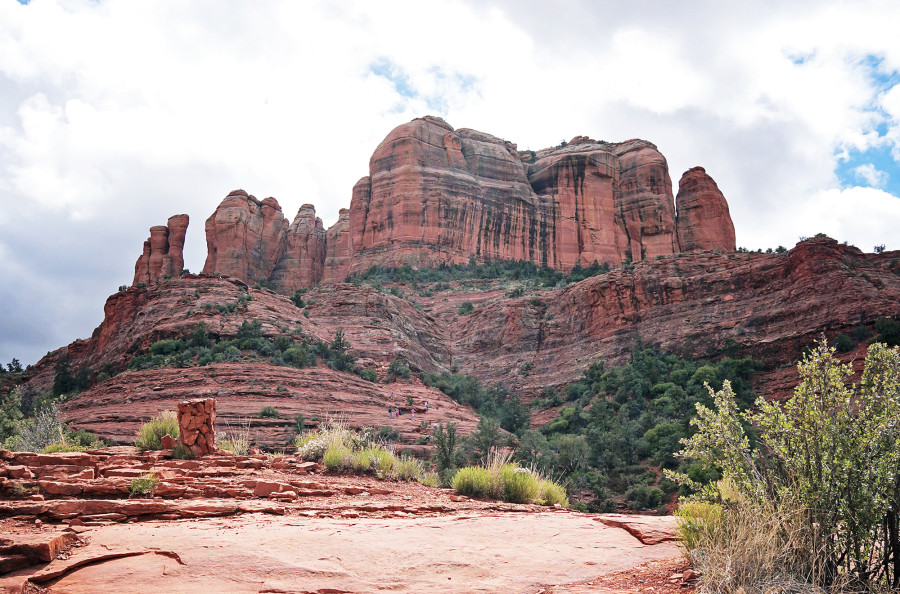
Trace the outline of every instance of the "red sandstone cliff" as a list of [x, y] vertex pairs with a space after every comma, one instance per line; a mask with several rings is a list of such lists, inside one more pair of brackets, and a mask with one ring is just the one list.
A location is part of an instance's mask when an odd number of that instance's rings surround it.
[[[562, 288], [536, 290], [517, 298], [507, 297], [504, 282], [486, 280], [480, 285], [438, 287], [410, 296], [408, 287], [394, 287], [409, 295], [404, 299], [352, 284], [320, 285], [305, 296], [310, 301], [304, 311], [273, 291], [250, 289], [236, 280], [192, 275], [114, 294], [107, 302], [104, 321], [89, 340], [78, 341], [45, 357], [33, 367], [32, 387], [45, 390], [52, 384], [57, 358], [66, 352], [72, 368], [123, 370], [132, 356], [144, 352], [158, 339], [186, 337], [202, 322], [212, 337], [233, 338], [244, 321], [260, 320], [264, 336], [272, 338], [285, 333], [329, 341], [341, 326], [364, 367], [384, 372], [392, 359], [401, 356], [415, 369], [433, 372], [459, 370], [489, 383], [500, 381], [527, 398], [543, 388], [571, 383], [593, 362], [625, 363], [638, 336], [669, 351], [691, 357], [718, 357], [730, 340], [743, 356], [751, 356], [767, 366], [755, 387], [762, 396], [781, 396], [793, 386], [780, 367], [797, 359], [801, 350], [824, 334], [831, 340], [839, 332], [850, 333], [860, 323], [871, 327], [877, 317], [900, 317], [900, 252], [869, 254], [829, 239], [813, 239], [800, 243], [786, 254], [712, 253], [655, 258]], [[284, 407], [315, 415], [341, 408], [317, 383], [325, 380], [314, 371], [276, 368], [265, 361], [227, 364], [231, 379], [218, 383], [223, 394], [231, 394], [238, 382], [248, 399], [240, 410], [258, 409], [274, 395], [285, 399]], [[66, 407], [125, 406], [131, 396], [140, 394], [140, 412], [161, 404], [155, 400], [209, 395], [210, 378], [224, 371], [160, 370], [115, 376], [115, 383], [100, 381]], [[127, 406], [105, 434], [118, 437], [131, 430], [140, 417]], [[370, 420], [383, 414], [376, 401], [393, 390], [388, 386], [358, 411], [348, 408], [346, 413]], [[296, 394], [272, 393], [272, 373], [282, 374]], [[418, 384], [410, 387], [422, 400], [444, 398]], [[472, 315], [459, 315], [457, 309], [464, 300], [476, 304]], [[183, 378], [168, 392], [154, 390], [177, 375]], [[118, 388], [130, 376], [134, 378], [131, 392]], [[342, 375], [334, 371], [327, 380], [337, 386]], [[247, 295], [254, 298], [231, 311]], [[128, 428], [114, 428], [116, 423], [128, 421]], [[360, 382], [348, 374], [346, 382]]]
[[223, 273], [252, 284], [261, 279], [270, 282], [279, 293], [290, 294], [298, 288], [342, 281], [349, 274], [364, 271], [372, 265], [430, 267], [445, 263], [478, 260], [524, 260], [566, 271], [595, 262], [617, 265], [627, 259], [635, 261], [688, 251], [734, 248], [734, 231], [724, 196], [700, 167], [685, 173], [679, 193], [677, 218], [667, 162], [653, 144], [639, 139], [610, 144], [579, 136], [566, 145], [535, 152], [519, 152], [515, 144], [475, 130], [454, 128], [439, 118], [426, 116], [396, 127], [378, 146], [370, 159], [369, 174], [354, 185], [349, 209], [341, 209], [339, 219], [327, 232], [321, 226], [311, 205], [302, 206], [290, 228], [275, 198], [260, 201], [240, 189], [229, 194], [205, 224], [209, 251], [204, 273]]

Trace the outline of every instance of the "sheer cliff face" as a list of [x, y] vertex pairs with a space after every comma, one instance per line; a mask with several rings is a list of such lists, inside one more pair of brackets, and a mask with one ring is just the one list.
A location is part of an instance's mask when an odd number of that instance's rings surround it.
[[595, 262], [613, 265], [687, 251], [734, 248], [734, 231], [723, 195], [700, 167], [691, 170], [682, 178], [677, 221], [667, 162], [654, 145], [641, 139], [609, 144], [578, 136], [566, 145], [537, 152], [518, 150], [515, 144], [478, 131], [454, 128], [439, 118], [424, 117], [396, 127], [376, 149], [370, 161], [369, 174], [353, 187], [350, 209], [341, 209], [339, 220], [326, 232], [311, 205], [304, 205], [290, 226], [273, 197], [260, 201], [240, 190], [230, 193], [206, 223], [209, 254], [203, 272], [227, 274], [252, 284], [262, 278], [286, 295], [301, 287], [342, 281], [348, 274], [363, 271], [373, 265], [425, 267], [470, 260], [524, 260], [566, 271]]

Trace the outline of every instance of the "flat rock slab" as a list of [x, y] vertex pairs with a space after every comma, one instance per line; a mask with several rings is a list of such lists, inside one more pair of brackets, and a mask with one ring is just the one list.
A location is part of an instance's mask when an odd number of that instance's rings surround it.
[[[677, 560], [681, 554], [673, 541], [647, 546], [624, 530], [597, 523], [591, 516], [561, 511], [533, 513], [504, 513], [385, 519], [366, 518], [349, 520], [251, 514], [236, 517], [102, 526], [89, 530], [90, 542], [71, 559], [54, 561], [45, 568], [43, 576], [59, 575], [41, 584], [52, 592], [145, 592], [148, 588], [161, 592], [368, 592], [387, 590], [397, 592], [533, 592], [544, 587], [581, 582], [655, 561]], [[79, 559], [94, 559], [86, 565], [73, 566]]]

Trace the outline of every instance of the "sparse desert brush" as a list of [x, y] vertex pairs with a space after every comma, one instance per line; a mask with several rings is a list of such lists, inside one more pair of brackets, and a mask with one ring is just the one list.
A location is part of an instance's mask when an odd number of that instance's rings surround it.
[[359, 432], [347, 428], [339, 423], [330, 423], [314, 431], [308, 432], [296, 438], [297, 455], [306, 460], [321, 461], [330, 471], [348, 471], [363, 474], [371, 473], [380, 478], [394, 480], [419, 480], [426, 477], [423, 463], [417, 459], [404, 456], [399, 458], [379, 444], [375, 443], [375, 433], [369, 429]]
[[338, 443], [332, 443], [326, 450], [323, 456], [322, 461], [328, 470], [336, 471], [345, 469], [351, 460], [352, 454], [350, 449]]
[[151, 495], [155, 489], [158, 483], [158, 477], [152, 473], [144, 473], [137, 477], [133, 478], [130, 483], [129, 496], [132, 497], [143, 497]]
[[[876, 343], [869, 346], [859, 384], [850, 383], [854, 368], [836, 358], [823, 339], [798, 365], [800, 381], [792, 398], [783, 404], [757, 399], [755, 410], [740, 413], [728, 380], [718, 392], [709, 389], [715, 408], [697, 404], [696, 431], [684, 444], [682, 455], [719, 468], [726, 481], [702, 489], [697, 496], [709, 503], [683, 502], [679, 530], [687, 554], [704, 575], [704, 589], [711, 592], [762, 591], [883, 591], [900, 589], [900, 523], [898, 519], [900, 460], [900, 350]], [[752, 447], [741, 422], [752, 424], [758, 432], [756, 447]], [[669, 473], [670, 477], [695, 490], [702, 487], [683, 474]]]
[[479, 498], [488, 497], [491, 492], [493, 481], [491, 471], [483, 467], [475, 466], [470, 466], [459, 469], [454, 476], [451, 484], [453, 489], [459, 494]]
[[424, 468], [422, 462], [414, 458], [405, 456], [401, 456], [396, 462], [394, 466], [394, 478], [403, 481], [414, 481], [424, 474]]
[[510, 462], [508, 456], [493, 456], [488, 468], [477, 466], [464, 467], [455, 474], [451, 482], [452, 488], [462, 495], [503, 500], [515, 503], [535, 503], [545, 505], [557, 505], [568, 507], [568, 500], [564, 487], [551, 480], [545, 478], [535, 471]]
[[551, 480], [542, 478], [538, 480], [539, 495], [536, 503], [551, 506], [558, 505], [562, 507], [569, 507], [569, 502], [565, 487]]
[[161, 412], [153, 419], [141, 426], [135, 444], [141, 450], [161, 450], [161, 438], [167, 434], [174, 438], [179, 437], [179, 429], [177, 417], [175, 412], [166, 410]]
[[248, 455], [250, 447], [250, 420], [242, 420], [234, 424], [227, 422], [224, 423], [224, 430], [216, 434], [216, 447], [222, 450], [229, 451], [237, 455]]

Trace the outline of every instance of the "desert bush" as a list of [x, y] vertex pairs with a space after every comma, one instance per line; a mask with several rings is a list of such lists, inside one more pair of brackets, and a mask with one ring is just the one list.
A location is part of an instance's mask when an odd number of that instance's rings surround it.
[[176, 412], [167, 410], [159, 413], [157, 417], [144, 424], [140, 427], [138, 436], [135, 442], [135, 446], [142, 451], [149, 450], [158, 450], [162, 449], [161, 442], [161, 438], [167, 434], [174, 438], [179, 437], [179, 428]]
[[535, 503], [546, 505], [558, 505], [562, 507], [569, 507], [569, 502], [565, 488], [561, 485], [551, 480], [545, 479], [539, 479], [538, 484], [539, 490], [538, 499]]
[[65, 443], [65, 435], [64, 428], [61, 418], [59, 401], [55, 400], [46, 404], [37, 411], [34, 417], [22, 423], [15, 441], [15, 448], [23, 451], [40, 452], [45, 448], [53, 444], [60, 444]]
[[259, 411], [259, 416], [263, 418], [280, 418], [280, 412], [275, 408], [271, 406], [265, 406]]
[[458, 315], [468, 315], [472, 313], [475, 309], [473, 304], [469, 301], [465, 301], [459, 306], [457, 311]]
[[421, 461], [415, 458], [406, 456], [401, 456], [394, 465], [393, 478], [403, 481], [412, 481], [417, 479], [424, 474], [424, 467]]
[[377, 374], [374, 370], [370, 369], [364, 369], [360, 371], [360, 377], [365, 380], [373, 383], [377, 381]]
[[453, 489], [459, 494], [468, 496], [481, 498], [486, 497], [490, 494], [493, 482], [493, 479], [490, 471], [483, 467], [471, 466], [459, 469], [454, 476], [451, 484]]
[[[710, 391], [715, 409], [697, 404], [696, 433], [686, 441], [682, 454], [719, 467], [737, 495], [727, 498], [717, 489], [706, 489], [705, 498], [726, 501], [721, 525], [706, 542], [713, 548], [696, 547], [688, 553], [696, 560], [709, 559], [712, 566], [731, 562], [721, 551], [750, 551], [752, 545], [742, 542], [745, 532], [768, 533], [771, 543], [765, 547], [780, 551], [773, 560], [758, 561], [762, 565], [770, 564], [769, 574], [828, 589], [846, 585], [859, 590], [900, 586], [900, 541], [896, 509], [900, 508], [900, 430], [900, 349], [877, 344], [870, 345], [860, 385], [847, 385], [853, 368], [840, 362], [824, 340], [798, 364], [800, 380], [792, 399], [783, 405], [758, 399], [756, 412], [739, 414], [728, 381], [719, 392]], [[758, 449], [752, 449], [740, 421], [753, 423], [758, 431]], [[731, 588], [756, 589], [760, 584], [750, 581], [741, 585], [727, 576]], [[711, 574], [704, 578], [711, 589], [723, 587]], [[685, 475], [671, 475], [683, 483], [692, 482]], [[728, 499], [739, 501], [737, 505], [728, 505]]]
[[338, 423], [330, 423], [317, 430], [306, 433], [296, 439], [297, 455], [304, 459], [320, 461], [331, 471], [348, 471], [374, 474], [380, 478], [395, 480], [417, 480], [426, 476], [422, 463], [414, 458], [398, 457], [374, 442], [375, 434], [370, 430], [363, 432], [356, 432], [346, 428]]
[[250, 420], [242, 420], [234, 424], [227, 422], [224, 423], [224, 430], [216, 433], [216, 447], [222, 450], [229, 451], [237, 455], [248, 455], [250, 447]]
[[394, 378], [398, 377], [403, 378], [409, 378], [411, 373], [410, 369], [406, 361], [401, 358], [392, 359], [388, 369], [388, 375]]
[[517, 503], [536, 503], [548, 505], [559, 504], [568, 508], [568, 500], [565, 493], [565, 488], [551, 480], [545, 478], [533, 470], [521, 467], [508, 461], [508, 456], [493, 456], [488, 467], [472, 466], [459, 469], [451, 481], [452, 488], [461, 494], [474, 497], [491, 498]]
[[151, 495], [155, 489], [158, 483], [158, 477], [152, 473], [144, 473], [137, 477], [133, 478], [130, 483], [129, 494], [130, 497], [145, 497]]
[[190, 460], [195, 458], [193, 451], [182, 443], [176, 443], [176, 444], [172, 451], [172, 458], [175, 459], [186, 460]]
[[351, 450], [343, 445], [336, 443], [331, 443], [323, 455], [322, 461], [328, 470], [342, 470], [346, 468], [351, 461]]

